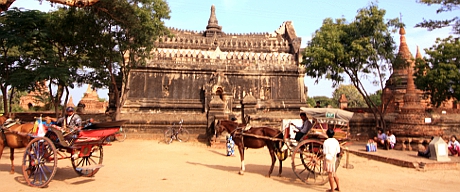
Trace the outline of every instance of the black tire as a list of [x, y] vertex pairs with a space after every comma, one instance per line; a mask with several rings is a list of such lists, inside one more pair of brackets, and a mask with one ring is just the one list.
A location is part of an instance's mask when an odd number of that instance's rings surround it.
[[177, 137], [178, 137], [177, 139], [182, 142], [186, 142], [190, 139], [190, 135], [187, 129], [183, 128], [182, 129], [178, 134]]
[[167, 128], [164, 132], [164, 140], [166, 144], [169, 144], [175, 139], [173, 134], [173, 130], [170, 126], [170, 128]]
[[56, 149], [52, 141], [45, 137], [40, 137], [34, 139], [30, 141], [26, 148], [24, 152], [22, 164], [22, 168], [24, 179], [26, 180], [27, 184], [33, 187], [43, 187], [47, 186], [56, 173], [57, 167], [57, 158]]
[[328, 178], [327, 174], [324, 169], [324, 165], [323, 162], [324, 156], [322, 152], [323, 150], [323, 142], [316, 140], [304, 140], [297, 145], [292, 154], [292, 167], [293, 171], [298, 178], [303, 182], [307, 184], [316, 185], [323, 185], [328, 182]]
[[125, 130], [126, 129], [124, 129], [120, 127], [120, 129], [115, 136], [115, 139], [120, 142], [123, 142], [127, 137]]
[[[82, 148], [78, 149], [73, 150], [71, 158], [72, 166], [75, 172], [80, 176], [89, 177], [94, 176], [99, 170], [101, 166], [102, 168], [103, 156], [103, 150], [102, 146], [93, 146], [89, 149], [90, 148], [83, 148], [88, 146], [83, 146]], [[91, 151], [86, 151], [89, 150]]]

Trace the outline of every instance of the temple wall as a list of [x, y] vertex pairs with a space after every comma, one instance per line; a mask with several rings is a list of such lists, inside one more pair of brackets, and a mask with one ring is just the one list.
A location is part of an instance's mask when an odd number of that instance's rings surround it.
[[[191, 110], [202, 111], [207, 107], [205, 104], [205, 92], [210, 90], [205, 90], [206, 85], [216, 71], [222, 71], [230, 84], [230, 87], [223, 87], [223, 91], [231, 94], [233, 102], [237, 104], [246, 94], [251, 94], [266, 108], [285, 108], [287, 104], [296, 104], [296, 111], [300, 105], [305, 103], [305, 95], [303, 81], [303, 76], [299, 74], [297, 67], [285, 67], [281, 69], [273, 67], [267, 70], [252, 70], [245, 67], [235, 67], [231, 68], [224, 65], [219, 65], [200, 67], [196, 65], [169, 66], [169, 68], [149, 67], [138, 69], [132, 69], [130, 76], [130, 90], [128, 95], [128, 99], [124, 107], [124, 111], [140, 111], [140, 108], [147, 108], [160, 111], [173, 109], [176, 111], [184, 110], [185, 111]], [[281, 106], [282, 103], [286, 104]]]

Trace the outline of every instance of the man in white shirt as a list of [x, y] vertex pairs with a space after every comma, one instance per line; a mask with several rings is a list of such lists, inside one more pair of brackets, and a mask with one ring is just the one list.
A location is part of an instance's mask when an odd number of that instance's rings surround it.
[[[339, 179], [336, 174], [336, 164], [337, 156], [340, 152], [340, 145], [337, 139], [333, 138], [333, 137], [335, 133], [332, 129], [328, 129], [326, 133], [328, 137], [329, 138], [324, 141], [323, 146], [324, 162], [324, 166], [325, 170], [328, 174], [329, 183], [331, 188], [331, 189], [327, 191], [340, 191], [339, 183]], [[337, 186], [334, 190], [334, 180]]]
[[312, 127], [312, 123], [308, 120], [308, 118], [304, 112], [300, 113], [300, 115], [303, 122], [302, 126], [296, 126], [295, 124], [291, 123], [298, 131], [293, 131], [296, 132], [295, 139], [296, 141], [300, 142], [304, 135], [310, 131]]

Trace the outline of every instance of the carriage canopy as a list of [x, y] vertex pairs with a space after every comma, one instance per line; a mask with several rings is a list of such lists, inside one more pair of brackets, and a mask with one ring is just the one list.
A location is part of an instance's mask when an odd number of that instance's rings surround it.
[[309, 116], [318, 121], [318, 123], [339, 124], [348, 124], [348, 123], [351, 119], [353, 117], [354, 113], [349, 111], [344, 110], [335, 108], [312, 108], [300, 107], [301, 111], [306, 113], [308, 117]]

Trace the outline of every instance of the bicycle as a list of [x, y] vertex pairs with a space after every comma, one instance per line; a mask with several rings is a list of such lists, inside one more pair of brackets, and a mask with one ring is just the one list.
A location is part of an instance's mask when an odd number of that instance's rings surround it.
[[175, 128], [176, 124], [174, 123], [171, 127], [167, 128], [164, 132], [164, 138], [166, 143], [169, 144], [173, 142], [173, 140], [177, 140], [180, 142], [187, 142], [189, 139], [189, 131], [182, 126], [183, 122], [183, 119], [182, 119], [177, 123], [180, 125], [179, 128]]
[[110, 136], [107, 137], [106, 141], [108, 142], [112, 142], [116, 140], [116, 141], [123, 142], [127, 137], [125, 130], [120, 126], [119, 132], [118, 130], [115, 134], [114, 134]]

